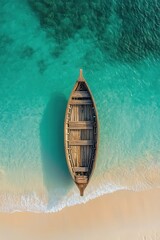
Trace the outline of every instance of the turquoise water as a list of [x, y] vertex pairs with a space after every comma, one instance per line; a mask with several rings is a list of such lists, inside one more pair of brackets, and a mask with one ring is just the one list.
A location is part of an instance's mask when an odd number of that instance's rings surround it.
[[[28, 211], [53, 212], [68, 206], [84, 202], [101, 195], [121, 189], [129, 189], [135, 191], [160, 186], [160, 33], [160, 3], [156, 1], [131, 0], [111, 1], [54, 1], [44, 0], [38, 1], [28, 0], [17, 0], [11, 1], [1, 0], [0, 7], [1, 14], [0, 25], [0, 151], [0, 211], [4, 212], [21, 211]], [[85, 78], [93, 94], [97, 106], [100, 124], [100, 143], [96, 168], [91, 181], [86, 190], [84, 198], [79, 198], [79, 192], [69, 174], [65, 160], [63, 142], [63, 126], [66, 103], [74, 84], [78, 77], [80, 68], [83, 68]]]

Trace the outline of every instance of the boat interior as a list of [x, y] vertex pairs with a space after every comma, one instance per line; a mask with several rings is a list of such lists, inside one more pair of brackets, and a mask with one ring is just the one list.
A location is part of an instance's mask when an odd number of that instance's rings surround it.
[[75, 182], [78, 184], [87, 184], [88, 181], [91, 174], [95, 157], [95, 149], [96, 151], [95, 145], [97, 141], [97, 133], [96, 118], [95, 107], [92, 98], [85, 82], [86, 81], [78, 81], [77, 85], [73, 92], [68, 106], [67, 119], [67, 148], [68, 156], [72, 173], [74, 177]]

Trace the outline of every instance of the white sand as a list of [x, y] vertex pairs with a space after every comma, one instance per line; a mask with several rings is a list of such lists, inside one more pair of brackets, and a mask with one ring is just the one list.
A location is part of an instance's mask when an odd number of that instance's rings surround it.
[[119, 240], [123, 239], [124, 240], [142, 240], [160, 240], [160, 189], [153, 189], [142, 192], [137, 192], [121, 191], [106, 195], [91, 201], [85, 204], [75, 206], [63, 209], [63, 210], [57, 213], [47, 214], [21, 213], [7, 214], [0, 214], [0, 239], [5, 240], [30, 240], [28, 239], [37, 240], [44, 240], [81, 239], [86, 240], [91, 239], [96, 240], [100, 239]]

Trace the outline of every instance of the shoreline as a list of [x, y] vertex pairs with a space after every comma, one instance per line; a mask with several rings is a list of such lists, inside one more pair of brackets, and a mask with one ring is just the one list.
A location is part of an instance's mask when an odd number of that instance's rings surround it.
[[[108, 171], [107, 174], [103, 174], [103, 183], [101, 177], [91, 179], [93, 183], [88, 186], [87, 192], [82, 199], [79, 195], [78, 189], [75, 185], [65, 193], [64, 193], [59, 197], [59, 192], [53, 192], [51, 196], [49, 196], [47, 190], [43, 184], [41, 184], [35, 189], [37, 190], [35, 193], [31, 183], [28, 187], [25, 192], [21, 192], [23, 188], [18, 188], [10, 189], [8, 185], [8, 191], [6, 195], [5, 192], [6, 188], [2, 189], [3, 191], [0, 192], [0, 207], [1, 213], [15, 213], [19, 212], [44, 213], [56, 213], [65, 209], [69, 207], [74, 207], [78, 206], [82, 204], [86, 204], [95, 200], [111, 194], [115, 194], [120, 191], [136, 192], [140, 192], [149, 191], [156, 188], [160, 189], [159, 185], [160, 181], [160, 168], [153, 166], [151, 168], [147, 168], [142, 164], [135, 168], [130, 170], [126, 168], [113, 168]], [[36, 178], [37, 182], [40, 179]], [[119, 178], [115, 179], [117, 175]]]
[[0, 235], [3, 236], [2, 240], [19, 239], [27, 240], [28, 239], [41, 240], [45, 239], [49, 240], [53, 238], [57, 240], [66, 239], [77, 239], [90, 239], [97, 240], [100, 235], [102, 239], [116, 240], [121, 239], [146, 239], [151, 238], [156, 240], [160, 239], [160, 207], [159, 203], [160, 195], [160, 188], [138, 192], [134, 192], [126, 190], [110, 193], [92, 200], [86, 203], [64, 208], [63, 210], [53, 213], [35, 213], [27, 212], [5, 213], [0, 213]]

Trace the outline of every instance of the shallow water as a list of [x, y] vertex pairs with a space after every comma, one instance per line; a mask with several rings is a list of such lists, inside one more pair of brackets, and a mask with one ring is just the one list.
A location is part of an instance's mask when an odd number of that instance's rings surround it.
[[[75, 3], [73, 0], [68, 2], [43, 0], [36, 2], [31, 0], [22, 1], [18, 0], [12, 1], [1, 0], [0, 7], [1, 14], [0, 25], [0, 134], [0, 211], [57, 211], [67, 206], [83, 202], [101, 195], [121, 189], [139, 190], [160, 186], [160, 87], [160, 30], [159, 26], [160, 20], [160, 4], [156, 1], [113, 1], [99, 1]], [[96, 168], [91, 181], [86, 190], [84, 198], [79, 198], [79, 192], [69, 175], [64, 155], [63, 140], [63, 124], [66, 105], [71, 91], [78, 77], [80, 68], [83, 68], [85, 77], [96, 101], [100, 124], [100, 143]]]

